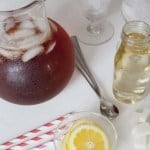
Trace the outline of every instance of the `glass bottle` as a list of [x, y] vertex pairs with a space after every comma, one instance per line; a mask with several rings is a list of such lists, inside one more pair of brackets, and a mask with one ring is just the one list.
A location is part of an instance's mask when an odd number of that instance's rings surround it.
[[23, 7], [14, 10], [6, 11], [0, 11], [0, 97], [5, 100], [18, 104], [22, 104], [27, 105], [40, 103], [50, 99], [55, 96], [62, 91], [69, 81], [72, 75], [74, 68], [74, 51], [72, 43], [68, 35], [61, 26], [52, 20], [47, 18], [44, 5], [44, 0], [34, 0], [33, 2]]
[[114, 65], [114, 72], [113, 91], [114, 95], [118, 101], [119, 101], [130, 104], [134, 104], [139, 101], [143, 99], [148, 93], [148, 88], [150, 80], [150, 30], [150, 26], [147, 24], [143, 22], [139, 21], [131, 21], [126, 24], [123, 28], [122, 33], [122, 40], [119, 48], [115, 56]]

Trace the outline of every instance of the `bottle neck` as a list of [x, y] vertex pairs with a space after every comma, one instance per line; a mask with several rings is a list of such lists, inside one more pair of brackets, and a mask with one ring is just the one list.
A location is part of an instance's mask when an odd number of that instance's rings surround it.
[[138, 50], [149, 49], [150, 43], [150, 26], [147, 24], [143, 22], [139, 21], [132, 21], [128, 23], [124, 26], [122, 33], [122, 38], [123, 44], [129, 48], [132, 48], [136, 50], [136, 49]]

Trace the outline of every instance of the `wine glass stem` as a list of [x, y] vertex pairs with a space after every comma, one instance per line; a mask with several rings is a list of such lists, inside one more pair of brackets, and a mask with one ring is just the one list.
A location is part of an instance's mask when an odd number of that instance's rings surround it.
[[101, 24], [96, 22], [91, 22], [87, 27], [87, 31], [92, 34], [97, 35], [99, 35], [101, 33], [102, 29]]

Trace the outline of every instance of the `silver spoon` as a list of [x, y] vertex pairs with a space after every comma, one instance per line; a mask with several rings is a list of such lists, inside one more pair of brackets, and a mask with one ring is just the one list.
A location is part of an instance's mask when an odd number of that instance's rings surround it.
[[110, 119], [116, 118], [119, 114], [119, 109], [111, 102], [105, 99], [101, 93], [100, 87], [98, 85], [95, 78], [91, 72], [85, 60], [81, 50], [80, 46], [78, 42], [78, 40], [76, 36], [72, 36], [71, 38], [74, 45], [75, 50], [76, 66], [77, 68], [85, 78], [90, 85], [93, 89], [99, 98], [100, 100], [100, 109], [101, 113]]

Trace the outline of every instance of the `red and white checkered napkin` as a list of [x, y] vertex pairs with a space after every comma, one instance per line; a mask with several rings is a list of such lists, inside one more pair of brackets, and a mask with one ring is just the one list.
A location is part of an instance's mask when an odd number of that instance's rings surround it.
[[54, 135], [54, 131], [60, 122], [62, 121], [70, 115], [72, 113], [69, 113], [56, 119], [43, 125], [38, 128], [32, 130], [15, 138], [0, 145], [0, 150], [27, 150], [33, 148], [36, 150], [40, 149], [40, 150], [47, 147], [47, 145], [51, 145], [52, 144], [51, 140], [52, 142]]

